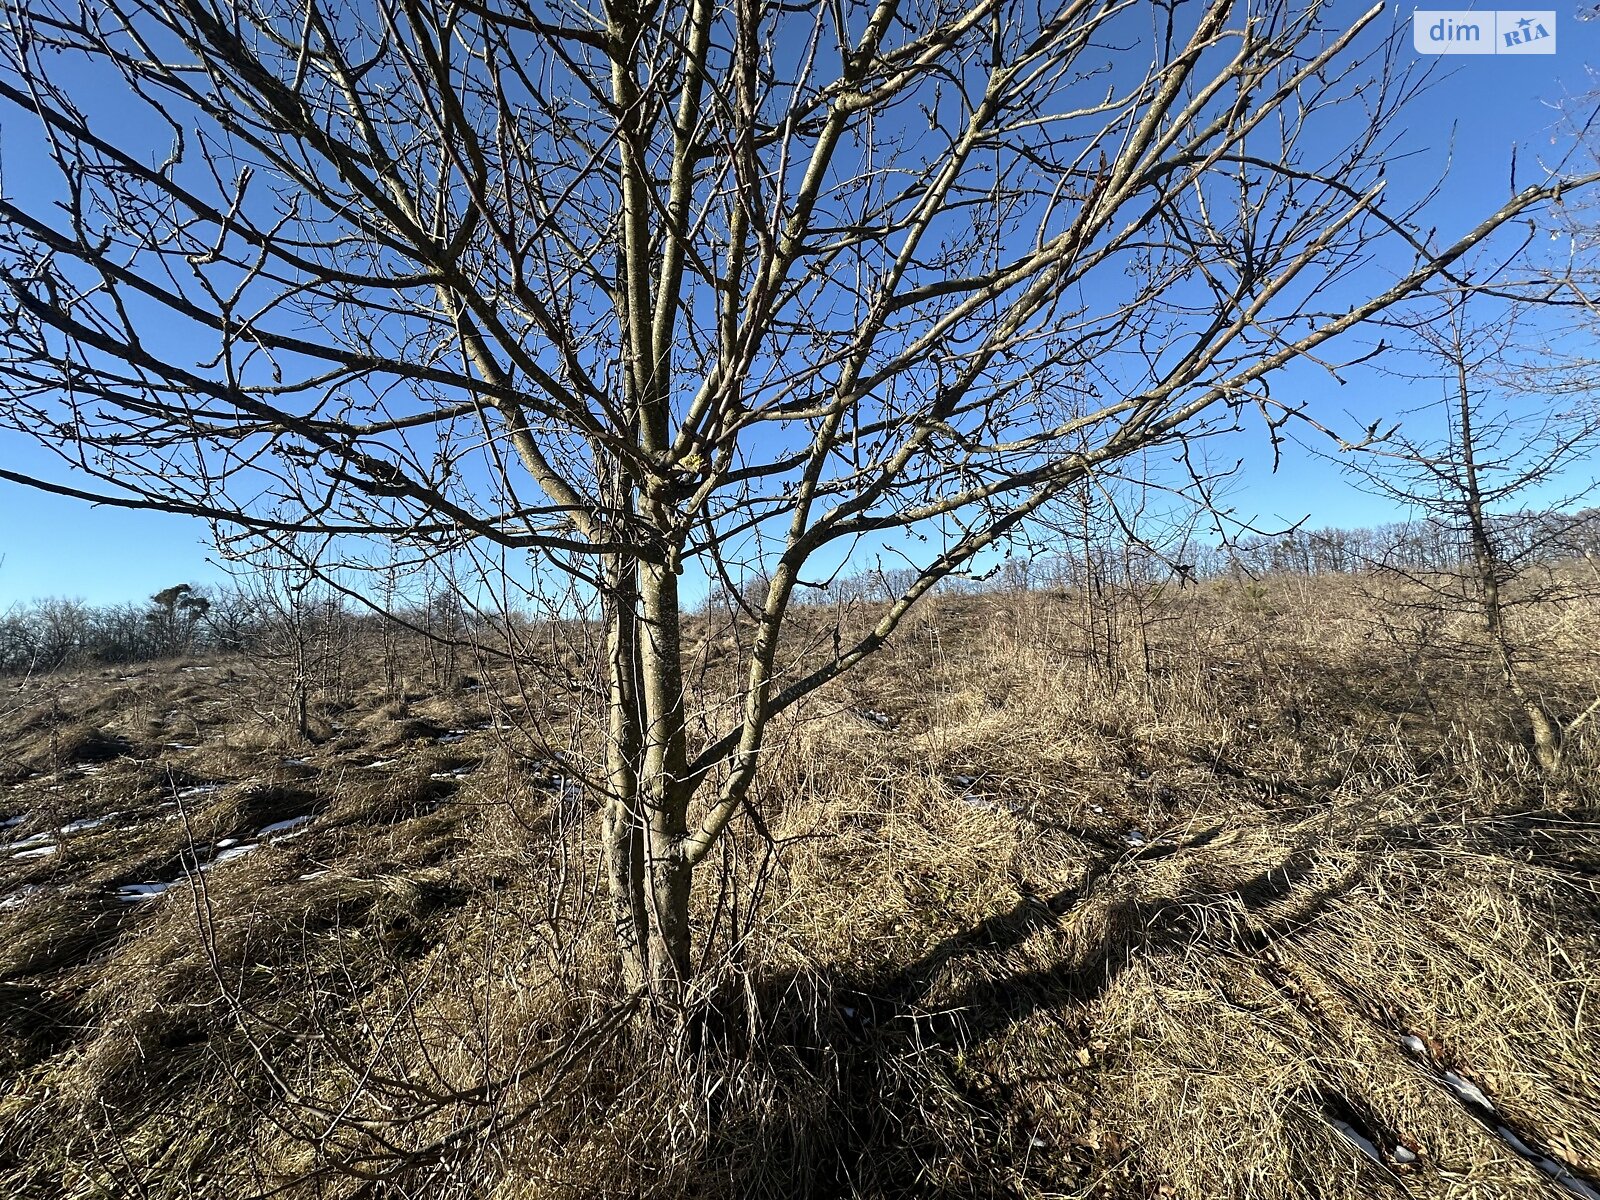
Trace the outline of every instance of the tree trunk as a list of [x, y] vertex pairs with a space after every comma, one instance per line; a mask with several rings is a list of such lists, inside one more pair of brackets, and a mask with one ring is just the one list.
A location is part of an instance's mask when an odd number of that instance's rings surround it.
[[691, 971], [689, 905], [692, 866], [684, 850], [688, 808], [694, 789], [687, 779], [686, 706], [680, 652], [680, 606], [677, 575], [661, 564], [635, 564], [619, 557], [609, 573], [608, 622], [609, 727], [608, 782], [603, 828], [607, 883], [624, 980], [629, 988], [648, 986], [657, 1003], [674, 1006]]
[[641, 684], [645, 716], [642, 792], [648, 809], [648, 838], [651, 888], [649, 962], [652, 988], [659, 997], [670, 1003], [690, 974], [689, 896], [692, 868], [684, 854], [688, 805], [694, 788], [687, 778], [686, 701], [680, 651], [681, 611], [677, 575], [665, 564], [640, 565], [643, 624], [640, 634]]
[[631, 990], [644, 985], [648, 977], [649, 924], [645, 885], [648, 868], [645, 838], [646, 822], [640, 795], [639, 772], [642, 747], [636, 588], [632, 564], [618, 559], [611, 564], [608, 621], [609, 736], [607, 755], [610, 792], [606, 799], [603, 817], [603, 849], [613, 923], [625, 983]]
[[1563, 737], [1561, 725], [1523, 684], [1513, 653], [1500, 590], [1501, 563], [1485, 511], [1476, 459], [1470, 386], [1459, 337], [1455, 345], [1458, 394], [1458, 420], [1462, 466], [1462, 489], [1464, 493], [1473, 561], [1481, 603], [1493, 653], [1507, 689], [1522, 708], [1529, 721], [1528, 743], [1541, 770], [1550, 775], [1560, 769]]
[[1564, 737], [1562, 728], [1545, 710], [1538, 702], [1529, 697], [1523, 703], [1530, 722], [1534, 756], [1541, 769], [1549, 775], [1559, 771], [1562, 762]]
[[310, 741], [309, 711], [310, 667], [305, 631], [301, 625], [297, 613], [293, 629], [295, 656], [292, 690], [293, 717], [296, 736], [299, 742], [303, 744]]

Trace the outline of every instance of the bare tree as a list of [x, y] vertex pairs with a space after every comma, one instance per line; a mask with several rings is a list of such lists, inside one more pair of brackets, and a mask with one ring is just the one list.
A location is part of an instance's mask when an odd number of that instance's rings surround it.
[[1492, 320], [1473, 320], [1471, 290], [1451, 289], [1433, 310], [1405, 323], [1421, 352], [1423, 364], [1416, 372], [1395, 372], [1401, 379], [1440, 387], [1440, 401], [1406, 417], [1352, 463], [1375, 492], [1421, 512], [1421, 527], [1435, 544], [1422, 561], [1433, 566], [1423, 571], [1414, 560], [1391, 561], [1388, 566], [1419, 584], [1446, 613], [1467, 610], [1481, 619], [1487, 653], [1510, 701], [1521, 711], [1527, 744], [1542, 771], [1559, 771], [1566, 737], [1600, 710], [1600, 699], [1576, 716], [1564, 716], [1532, 679], [1525, 642], [1511, 620], [1519, 607], [1555, 605], [1572, 598], [1575, 583], [1558, 552], [1589, 517], [1576, 504], [1595, 489], [1597, 478], [1584, 464], [1600, 443], [1600, 418], [1590, 365], [1535, 350], [1519, 320], [1520, 306], [1491, 297], [1475, 298], [1498, 309]]
[[[1106, 463], [1232, 425], [1242, 410], [1281, 420], [1266, 385], [1275, 372], [1410, 295], [1511, 219], [1590, 181], [1550, 175], [1442, 243], [1415, 221], [1425, 195], [1390, 203], [1382, 175], [1392, 120], [1414, 88], [1376, 7], [1352, 20], [1319, 4], [839, 0], [811, 7], [752, 0], [548, 6], [526, 0], [301, 0], [7, 0], [0, 96], [13, 113], [32, 114], [60, 179], [49, 197], [0, 199], [0, 414], [96, 483], [0, 468], [0, 477], [98, 501], [207, 516], [225, 538], [382, 537], [425, 557], [483, 548], [577, 580], [602, 603], [607, 633], [603, 844], [626, 980], [673, 994], [690, 969], [690, 877], [748, 798], [772, 717], [883, 646], [914, 603]], [[873, 621], [804, 658], [784, 649], [797, 589], [825, 580], [851, 546], [883, 546], [908, 529], [921, 556]], [[685, 587], [728, 576], [763, 579], [736, 702], [699, 721], [680, 655]]]
[[191, 584], [183, 583], [166, 588], [152, 595], [145, 620], [157, 653], [172, 655], [190, 653], [193, 648], [198, 627], [211, 607], [211, 599], [196, 591]]

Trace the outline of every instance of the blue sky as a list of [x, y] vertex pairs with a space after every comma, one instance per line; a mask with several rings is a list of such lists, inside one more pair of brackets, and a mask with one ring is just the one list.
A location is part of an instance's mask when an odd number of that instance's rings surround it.
[[[1389, 177], [1396, 187], [1419, 186], [1448, 170], [1444, 187], [1431, 213], [1443, 233], [1462, 230], [1506, 196], [1511, 148], [1521, 146], [1519, 184], [1533, 180], [1538, 151], [1550, 150], [1556, 100], [1592, 89], [1587, 65], [1600, 62], [1600, 22], [1579, 22], [1570, 4], [1557, 11], [1558, 54], [1551, 56], [1455, 56], [1437, 59], [1436, 78], [1427, 93], [1408, 109], [1403, 139], [1415, 156], [1396, 164]], [[224, 577], [209, 561], [208, 529], [202, 522], [174, 516], [97, 508], [0, 481], [0, 606], [47, 595], [77, 596], [93, 602], [136, 600], [175, 582], [212, 582]], [[1212, 447], [1216, 460], [1245, 459], [1227, 500], [1240, 514], [1267, 526], [1283, 526], [1308, 518], [1313, 525], [1375, 523], [1399, 516], [1390, 505], [1362, 492], [1333, 465], [1291, 444], [1275, 474], [1264, 432], [1249, 427], [1244, 433]], [[1277, 390], [1280, 399], [1298, 387], [1323, 419], [1358, 429], [1377, 417], [1412, 409], [1430, 397], [1392, 380], [1357, 371], [1342, 388], [1317, 369], [1293, 372]], [[41, 451], [25, 438], [0, 436], [0, 458], [14, 471], [46, 468]], [[1394, 10], [1395, 20], [1408, 20], [1410, 7]], [[12, 162], [5, 185], [18, 186]]]

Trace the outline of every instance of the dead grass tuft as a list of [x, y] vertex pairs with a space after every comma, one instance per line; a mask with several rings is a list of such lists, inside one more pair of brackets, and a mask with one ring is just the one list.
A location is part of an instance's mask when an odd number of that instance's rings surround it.
[[68, 765], [105, 763], [129, 752], [132, 747], [126, 738], [88, 721], [72, 721], [41, 729], [18, 743], [19, 759], [32, 770], [47, 771]]

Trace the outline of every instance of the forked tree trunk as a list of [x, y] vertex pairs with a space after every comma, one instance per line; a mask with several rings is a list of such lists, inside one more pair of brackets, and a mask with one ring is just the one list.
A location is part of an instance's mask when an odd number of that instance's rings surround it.
[[608, 795], [604, 811], [603, 836], [611, 913], [625, 982], [631, 989], [646, 985], [657, 999], [672, 1004], [690, 973], [689, 899], [692, 868], [682, 847], [692, 786], [686, 779], [687, 755], [684, 691], [679, 642], [680, 608], [676, 575], [664, 567], [619, 561], [611, 572], [607, 642], [609, 689]]

